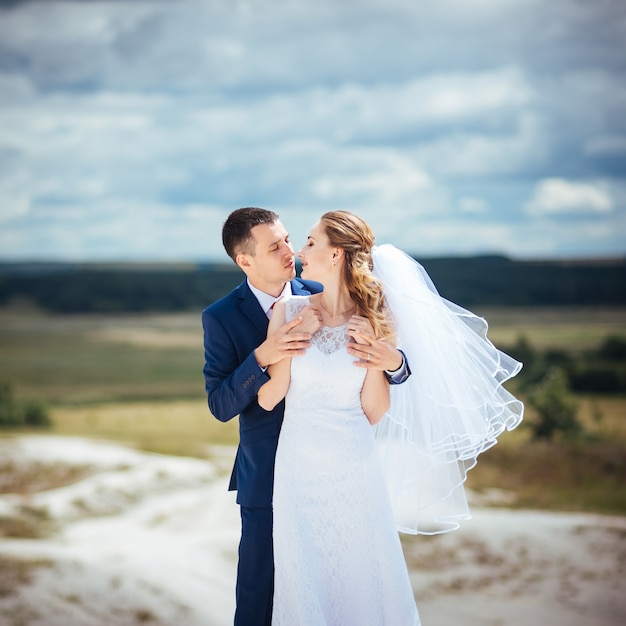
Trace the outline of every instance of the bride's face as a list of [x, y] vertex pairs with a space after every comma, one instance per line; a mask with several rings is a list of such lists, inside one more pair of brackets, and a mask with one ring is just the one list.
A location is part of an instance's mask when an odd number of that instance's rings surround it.
[[302, 261], [302, 277], [306, 279], [314, 280], [324, 283], [323, 278], [329, 274], [333, 268], [333, 256], [336, 252], [336, 248], [331, 246], [320, 222], [317, 222], [310, 231], [306, 243], [296, 255]]

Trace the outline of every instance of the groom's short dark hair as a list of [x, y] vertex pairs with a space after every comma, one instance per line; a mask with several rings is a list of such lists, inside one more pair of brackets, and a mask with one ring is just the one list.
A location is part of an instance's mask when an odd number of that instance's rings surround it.
[[245, 207], [233, 211], [228, 217], [223, 226], [222, 233], [222, 239], [223, 245], [229, 257], [235, 261], [238, 254], [242, 253], [246, 254], [253, 255], [255, 251], [255, 242], [251, 233], [252, 229], [256, 226], [263, 224], [276, 222], [279, 218], [277, 214], [269, 210], [255, 207]]

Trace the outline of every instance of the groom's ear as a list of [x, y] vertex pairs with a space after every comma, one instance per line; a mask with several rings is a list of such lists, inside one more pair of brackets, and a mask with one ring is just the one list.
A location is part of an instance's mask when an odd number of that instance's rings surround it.
[[241, 253], [236, 256], [235, 263], [245, 272], [251, 265], [250, 260], [247, 254]]

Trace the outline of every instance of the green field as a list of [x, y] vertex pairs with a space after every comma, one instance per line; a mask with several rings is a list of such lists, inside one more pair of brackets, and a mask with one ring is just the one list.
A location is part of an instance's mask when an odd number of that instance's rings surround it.
[[203, 361], [202, 331], [199, 314], [94, 316], [79, 315], [62, 316], [5, 312], [0, 314], [0, 379], [12, 378], [20, 396], [45, 400], [56, 405], [86, 404], [119, 401], [192, 398], [201, 398], [204, 394], [202, 371]]
[[485, 317], [489, 324], [489, 336], [494, 343], [499, 346], [513, 345], [520, 336], [525, 336], [534, 348], [542, 349], [551, 348], [568, 350], [577, 353], [597, 347], [607, 335], [626, 334], [626, 310], [618, 308], [608, 309], [573, 308], [500, 308], [498, 309], [475, 310], [476, 313]]
[[[0, 380], [11, 380], [18, 398], [39, 400], [48, 404], [53, 422], [52, 433], [100, 437], [122, 441], [143, 449], [176, 454], [207, 456], [211, 445], [237, 442], [237, 420], [224, 425], [210, 416], [204, 395], [202, 333], [199, 314], [58, 316], [22, 311], [0, 310]], [[626, 513], [626, 397], [579, 397], [580, 415], [588, 433], [585, 442], [532, 442], [527, 427], [505, 434], [497, 446], [482, 456], [477, 468], [471, 472], [467, 484], [480, 493], [511, 496], [515, 505], [570, 510]], [[490, 338], [500, 347], [511, 345], [522, 335], [537, 349], [558, 348], [577, 354], [598, 346], [607, 335], [625, 333], [626, 309], [496, 309], [479, 311], [490, 322]], [[532, 411], [527, 408], [526, 422], [533, 420]]]

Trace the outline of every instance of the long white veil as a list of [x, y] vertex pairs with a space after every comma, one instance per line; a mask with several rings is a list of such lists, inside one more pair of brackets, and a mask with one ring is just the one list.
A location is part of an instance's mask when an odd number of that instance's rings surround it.
[[381, 280], [389, 309], [397, 328], [399, 346], [406, 354], [412, 374], [405, 383], [391, 386], [391, 407], [375, 430], [398, 527], [401, 531], [414, 534], [435, 534], [457, 529], [461, 520], [470, 517], [464, 487], [467, 471], [475, 465], [479, 454], [494, 445], [502, 432], [517, 427], [523, 418], [523, 404], [503, 387], [503, 383], [518, 373], [523, 365], [497, 349], [487, 337], [487, 324], [485, 320], [441, 297], [423, 267], [408, 255], [391, 245], [387, 244], [372, 248], [373, 273]]

